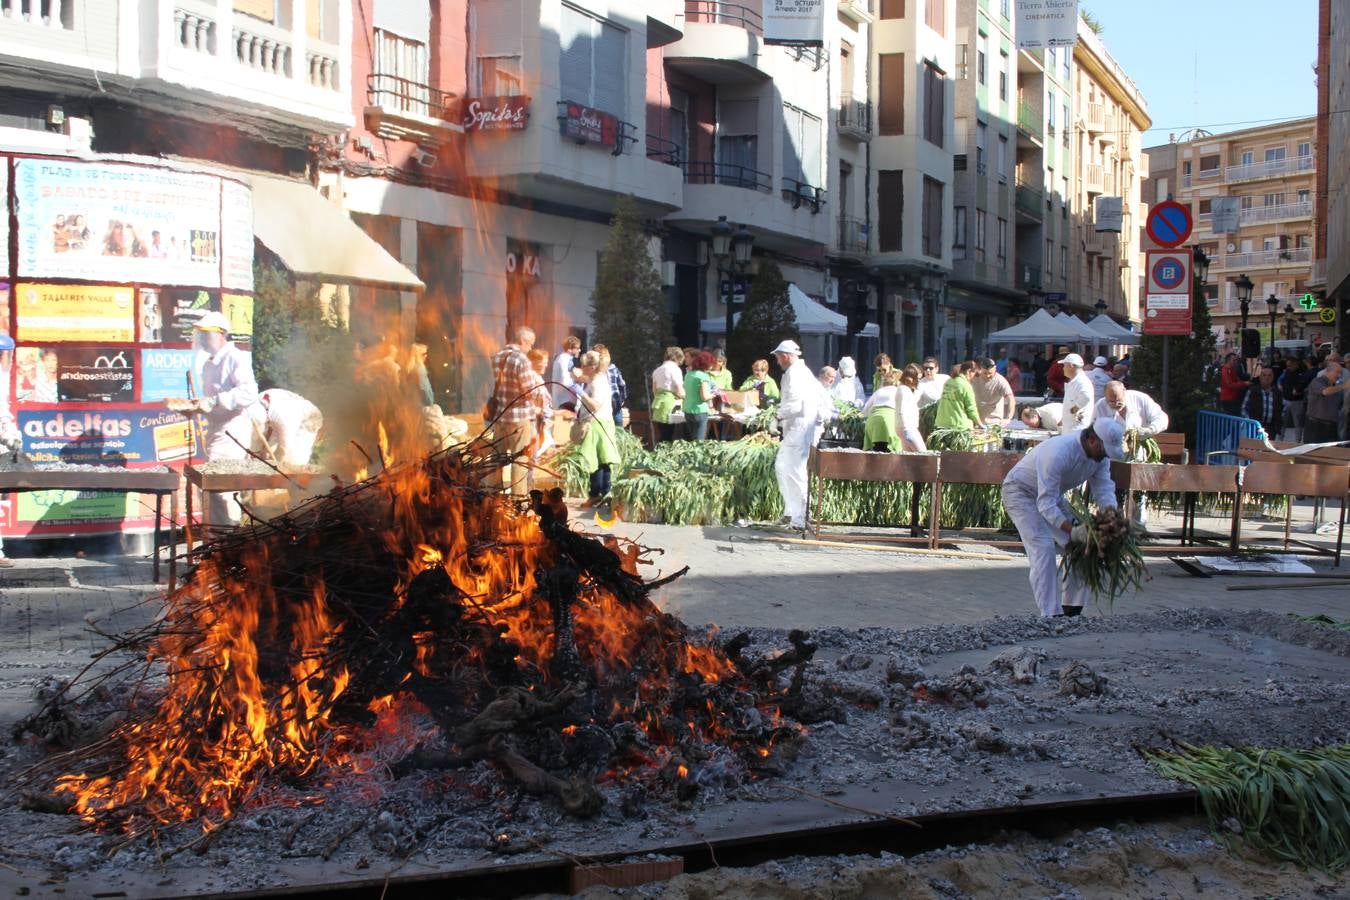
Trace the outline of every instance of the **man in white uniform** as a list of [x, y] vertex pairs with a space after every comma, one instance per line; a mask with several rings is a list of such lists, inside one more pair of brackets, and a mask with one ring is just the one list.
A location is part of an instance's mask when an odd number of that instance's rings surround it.
[[1070, 353], [1061, 360], [1065, 383], [1061, 432], [1065, 433], [1084, 428], [1091, 424], [1096, 400], [1092, 382], [1083, 370], [1084, 361], [1081, 356], [1075, 353]]
[[1003, 503], [1025, 546], [1030, 568], [1030, 583], [1042, 617], [1079, 615], [1088, 596], [1088, 589], [1070, 574], [1061, 582], [1058, 573], [1057, 550], [1072, 541], [1086, 540], [1086, 525], [1077, 522], [1063, 495], [1088, 481], [1092, 500], [1100, 507], [1116, 507], [1116, 491], [1110, 472], [1110, 460], [1124, 460], [1124, 428], [1116, 421], [1103, 419], [1086, 428], [1052, 437], [1023, 458], [1007, 475], [1001, 489]]
[[[1170, 420], [1160, 405], [1145, 393], [1127, 389], [1121, 381], [1112, 381], [1107, 386], [1104, 398], [1095, 405], [1094, 420], [1112, 419], [1120, 423], [1127, 433], [1132, 430], [1136, 431], [1141, 441], [1166, 430]], [[1133, 522], [1142, 528], [1147, 522], [1147, 493], [1138, 492], [1133, 515]]]
[[[252, 426], [248, 408], [258, 400], [257, 386], [249, 358], [228, 339], [229, 322], [221, 312], [205, 313], [194, 325], [197, 347], [207, 355], [202, 371], [202, 391], [194, 409], [206, 417], [206, 457], [209, 462], [245, 459], [252, 440]], [[232, 495], [213, 491], [208, 496], [208, 522], [215, 526], [238, 525], [242, 509]]]
[[258, 402], [248, 408], [255, 427], [253, 444], [255, 451], [266, 452], [264, 448], [257, 446], [259, 438], [265, 439], [278, 463], [290, 466], [303, 466], [309, 464], [323, 421], [322, 413], [314, 404], [295, 392], [271, 387], [261, 393]]
[[1097, 356], [1093, 362], [1093, 367], [1085, 373], [1093, 384], [1095, 401], [1099, 402], [1104, 396], [1106, 386], [1111, 382], [1112, 378], [1108, 365], [1108, 360], [1103, 356]]
[[784, 340], [773, 352], [783, 374], [781, 385], [781, 400], [778, 413], [782, 438], [775, 462], [775, 470], [785, 509], [784, 523], [799, 529], [805, 528], [807, 508], [808, 462], [810, 448], [816, 444], [822, 434], [824, 413], [831, 404], [827, 393], [801, 358], [801, 349], [794, 340]]

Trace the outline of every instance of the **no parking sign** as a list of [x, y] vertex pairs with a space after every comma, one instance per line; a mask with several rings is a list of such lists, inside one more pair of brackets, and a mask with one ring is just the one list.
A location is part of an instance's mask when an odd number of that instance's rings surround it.
[[1159, 335], [1189, 335], [1192, 329], [1191, 310], [1191, 290], [1192, 250], [1146, 251], [1145, 310], [1143, 320], [1143, 333]]

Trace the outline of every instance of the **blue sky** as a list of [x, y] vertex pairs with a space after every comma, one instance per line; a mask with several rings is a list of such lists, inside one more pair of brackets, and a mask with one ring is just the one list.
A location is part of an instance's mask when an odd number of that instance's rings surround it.
[[1313, 115], [1317, 109], [1313, 66], [1316, 60], [1317, 4], [1314, 0], [1228, 0], [1130, 0], [1080, 0], [1080, 5], [1103, 24], [1101, 36], [1110, 51], [1143, 91], [1155, 129], [1144, 136], [1144, 147], [1168, 142], [1168, 132], [1180, 133], [1196, 125], [1217, 133], [1263, 124], [1263, 120]]

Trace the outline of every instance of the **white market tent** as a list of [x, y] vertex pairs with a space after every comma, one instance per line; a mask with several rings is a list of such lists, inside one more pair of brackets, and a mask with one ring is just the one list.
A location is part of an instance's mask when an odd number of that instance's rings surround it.
[[[799, 331], [805, 335], [827, 335], [844, 336], [848, 334], [848, 321], [845, 315], [837, 313], [812, 299], [794, 284], [789, 283], [789, 299], [795, 315]], [[723, 334], [726, 329], [724, 316], [701, 320], [700, 330], [707, 334]], [[864, 337], [876, 337], [878, 333], [877, 323], [868, 323], [859, 334]]]
[[1133, 346], [1138, 344], [1140, 335], [1124, 328], [1108, 316], [1104, 314], [1100, 314], [1088, 322], [1089, 326], [1109, 337], [1108, 343]]
[[1112, 335], [1108, 335], [1092, 327], [1072, 314], [1062, 313], [1056, 319], [1065, 322], [1079, 332], [1081, 341], [1094, 345], [1115, 343]]
[[1079, 329], [1060, 318], [1056, 318], [1044, 309], [1038, 309], [1024, 321], [1004, 329], [989, 334], [987, 340], [990, 345], [1003, 343], [1060, 344], [1077, 344], [1085, 340]]

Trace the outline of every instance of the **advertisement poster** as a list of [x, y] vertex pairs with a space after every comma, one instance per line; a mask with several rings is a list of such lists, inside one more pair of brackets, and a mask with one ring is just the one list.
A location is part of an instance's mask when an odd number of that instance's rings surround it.
[[824, 43], [825, 20], [825, 0], [764, 0], [763, 11], [763, 26], [764, 44], [820, 45]]
[[1018, 49], [1036, 49], [1058, 47], [1071, 47], [1076, 44], [1079, 14], [1077, 0], [1016, 0], [1015, 29]]
[[157, 465], [153, 429], [160, 425], [183, 421], [183, 417], [170, 411], [115, 408], [92, 410], [56, 409], [15, 410], [24, 450], [36, 464], [55, 463], [113, 466]]
[[134, 290], [128, 287], [73, 285], [19, 284], [12, 298], [17, 310], [17, 327], [16, 340], [34, 344], [52, 342], [129, 343], [135, 340]]
[[[142, 338], [144, 343], [178, 343], [191, 344], [194, 340], [193, 326], [207, 312], [219, 309], [218, 294], [212, 291], [165, 288], [157, 292], [160, 314], [160, 338], [157, 342], [149, 337]], [[155, 292], [142, 291], [142, 306], [146, 306], [144, 296]]]
[[10, 316], [10, 301], [11, 293], [9, 284], [5, 282], [0, 282], [0, 333], [8, 334], [9, 330]]
[[145, 518], [145, 511], [142, 507], [143, 498], [133, 493], [65, 490], [42, 490], [16, 494], [17, 524], [26, 529], [49, 527], [55, 529], [66, 529], [73, 525], [96, 523], [105, 527], [119, 525], [133, 518]]
[[186, 373], [196, 368], [195, 351], [190, 349], [167, 349], [144, 349], [140, 351], [141, 403], [154, 403], [173, 398], [185, 398], [188, 394]]
[[51, 349], [57, 357], [58, 398], [60, 402], [134, 403], [136, 350], [128, 348], [99, 348], [62, 346]]
[[222, 243], [222, 288], [244, 291], [253, 291], [253, 219], [250, 187], [230, 179], [221, 179]]
[[230, 324], [230, 338], [238, 345], [246, 350], [250, 345], [253, 332], [253, 297], [248, 295], [227, 294], [221, 296], [221, 310]]
[[46, 159], [17, 159], [14, 182], [18, 233], [18, 266], [20, 277], [78, 279], [93, 281], [171, 283], [218, 287], [220, 282], [220, 223], [221, 179], [213, 176], [137, 165]]
[[[0, 215], [0, 276], [7, 276], [10, 270], [9, 249], [9, 218], [6, 205], [3, 215]], [[0, 196], [7, 203], [9, 183], [8, 159], [0, 159]], [[8, 319], [4, 320], [7, 327]]]

